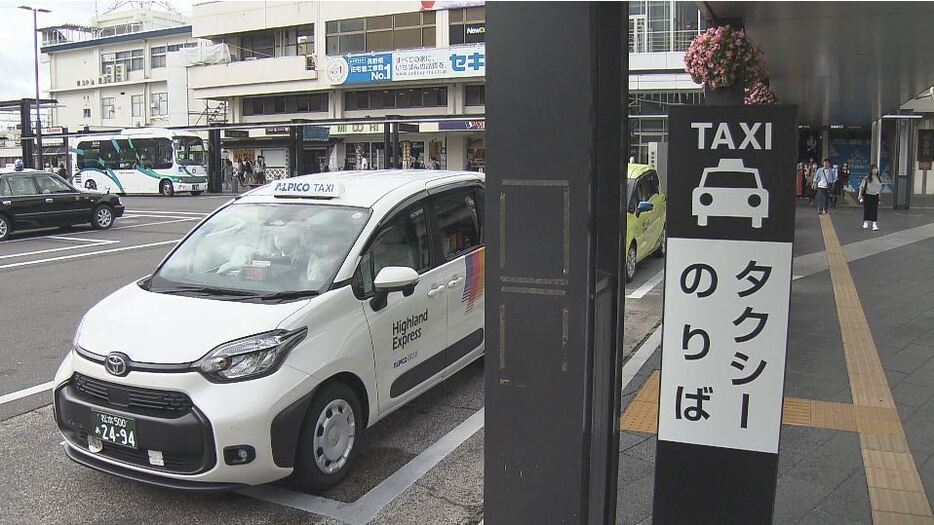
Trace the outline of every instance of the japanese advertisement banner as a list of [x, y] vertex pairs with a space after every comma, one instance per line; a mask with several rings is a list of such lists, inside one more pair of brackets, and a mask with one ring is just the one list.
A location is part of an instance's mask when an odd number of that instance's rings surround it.
[[485, 44], [479, 44], [442, 48], [428, 48], [359, 55], [333, 56], [328, 58], [327, 77], [332, 84], [368, 84], [418, 80], [453, 78], [462, 77], [483, 77], [485, 73]]

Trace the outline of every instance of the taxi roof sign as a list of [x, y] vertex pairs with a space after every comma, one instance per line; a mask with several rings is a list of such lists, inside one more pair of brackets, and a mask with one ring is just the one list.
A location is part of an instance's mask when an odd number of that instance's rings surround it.
[[273, 186], [273, 192], [275, 197], [298, 198], [327, 199], [339, 198], [343, 193], [343, 186], [339, 183], [323, 181], [319, 182], [276, 181]]

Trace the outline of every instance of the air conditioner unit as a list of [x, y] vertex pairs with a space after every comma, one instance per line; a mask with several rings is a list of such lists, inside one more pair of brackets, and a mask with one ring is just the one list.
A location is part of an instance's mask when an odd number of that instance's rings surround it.
[[114, 65], [114, 75], [113, 73], [114, 82], [121, 82], [126, 81], [126, 65], [122, 63]]

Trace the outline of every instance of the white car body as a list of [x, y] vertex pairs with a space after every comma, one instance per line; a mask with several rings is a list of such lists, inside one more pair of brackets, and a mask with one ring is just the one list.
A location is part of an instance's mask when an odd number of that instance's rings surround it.
[[[136, 281], [116, 291], [89, 310], [78, 327], [74, 349], [67, 354], [54, 379], [55, 418], [66, 440], [66, 453], [77, 462], [119, 476], [175, 488], [219, 490], [274, 481], [292, 474], [296, 454], [280, 444], [297, 443], [299, 423], [320, 385], [333, 381], [345, 381], [358, 390], [363, 416], [357, 432], [371, 425], [483, 355], [483, 240], [466, 251], [440, 261], [433, 253], [431, 267], [421, 271], [413, 294], [389, 293], [387, 306], [375, 312], [368, 297], [360, 299], [354, 278], [362, 251], [401, 205], [407, 214], [411, 203], [432, 202], [440, 196], [478, 192], [482, 203], [482, 173], [399, 171], [341, 172], [298, 177], [281, 182], [296, 183], [334, 182], [340, 188], [339, 197], [316, 200], [276, 196], [276, 182], [252, 191], [216, 210], [243, 204], [320, 204], [366, 208], [371, 214], [327, 290], [319, 295], [274, 304], [219, 300], [146, 291]], [[307, 335], [289, 351], [277, 370], [265, 376], [228, 383], [213, 382], [192, 365], [221, 344], [278, 329], [307, 331]], [[135, 419], [139, 448], [135, 451], [106, 443], [102, 451], [92, 452], [89, 422], [82, 419], [88, 409]], [[113, 400], [123, 387], [185, 394], [193, 406], [173, 423], [163, 414], [150, 415]], [[201, 432], [202, 448], [192, 441], [190, 450], [200, 450], [199, 468], [171, 469], [172, 454], [146, 447], [147, 432], [169, 433], [172, 424], [187, 424], [186, 433]], [[227, 464], [224, 448], [242, 445], [255, 448], [255, 458], [245, 464]], [[124, 377], [110, 374], [103, 363], [113, 351], [129, 357], [129, 371]], [[394, 326], [415, 316], [407, 331], [411, 334], [418, 323], [419, 337], [410, 336], [402, 351], [394, 349]], [[106, 401], [92, 399], [84, 393], [90, 388], [106, 388]], [[175, 248], [174, 253], [211, 219], [211, 215]], [[149, 441], [171, 443], [167, 436]]]
[[[758, 169], [745, 167], [741, 159], [721, 159], [717, 167], [705, 168], [702, 175], [699, 186], [692, 191], [692, 214], [697, 217], [698, 226], [707, 226], [708, 217], [724, 217], [751, 218], [753, 228], [761, 228], [763, 219], [768, 218], [769, 195], [767, 190], [763, 189]], [[755, 181], [755, 188], [732, 188], [707, 186], [708, 174], [717, 172], [729, 172], [748, 173]], [[758, 197], [759, 205], [753, 206], [750, 202], [750, 197]], [[710, 201], [707, 205], [703, 201], [705, 195], [709, 196]]]

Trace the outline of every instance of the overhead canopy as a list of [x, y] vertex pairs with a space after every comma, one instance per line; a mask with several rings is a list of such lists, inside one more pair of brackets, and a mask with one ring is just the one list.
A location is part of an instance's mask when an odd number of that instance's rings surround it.
[[934, 26], [934, 2], [736, 2], [696, 2], [710, 19], [740, 19], [750, 37], [764, 52], [770, 74], [770, 85], [782, 102], [799, 105], [801, 124], [866, 126], [881, 115], [895, 112], [899, 106], [934, 85]]

